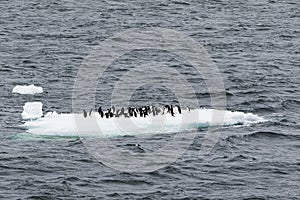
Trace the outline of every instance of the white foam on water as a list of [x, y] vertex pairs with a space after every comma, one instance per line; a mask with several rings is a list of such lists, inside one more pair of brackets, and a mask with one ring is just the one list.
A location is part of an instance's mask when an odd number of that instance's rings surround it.
[[33, 84], [31, 85], [23, 85], [25, 86], [18, 85], [14, 87], [12, 93], [27, 94], [32, 94], [30, 95], [41, 93], [43, 93], [43, 89], [42, 87], [38, 87]]
[[43, 112], [42, 110], [43, 104], [40, 102], [27, 102], [23, 107], [23, 111], [21, 115], [24, 120], [35, 119], [37, 119], [43, 116]]
[[[43, 117], [35, 120], [27, 121], [22, 125], [28, 129], [27, 132], [38, 135], [57, 136], [78, 136], [78, 130], [80, 130], [80, 136], [87, 136], [108, 137], [128, 135], [153, 134], [173, 133], [175, 132], [187, 130], [194, 130], [200, 127], [217, 126], [246, 125], [263, 122], [267, 120], [254, 114], [249, 113], [226, 111], [219, 111], [211, 109], [197, 109], [189, 111], [183, 111], [182, 114], [176, 114], [173, 118], [170, 114], [147, 117], [129, 118], [119, 117], [121, 118], [101, 118], [98, 113], [93, 113], [85, 119], [82, 114], [59, 114], [55, 112], [49, 112]], [[218, 113], [225, 117], [217, 119], [211, 117], [218, 115]]]

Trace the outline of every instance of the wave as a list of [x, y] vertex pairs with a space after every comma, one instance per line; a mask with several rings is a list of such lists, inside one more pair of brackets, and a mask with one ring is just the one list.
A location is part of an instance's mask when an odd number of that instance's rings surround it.
[[299, 112], [300, 108], [300, 102], [299, 100], [289, 99], [290, 100], [286, 100], [281, 103], [281, 104], [283, 107], [284, 108], [288, 110], [294, 111], [295, 112]]
[[227, 140], [236, 139], [242, 139], [240, 138], [249, 139], [300, 139], [299, 137], [300, 137], [299, 135], [289, 135], [281, 133], [269, 131], [257, 131], [252, 133], [243, 135], [233, 135], [228, 137]]

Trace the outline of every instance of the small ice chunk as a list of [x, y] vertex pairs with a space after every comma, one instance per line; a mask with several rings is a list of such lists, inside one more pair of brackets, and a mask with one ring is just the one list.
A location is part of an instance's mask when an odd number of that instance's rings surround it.
[[42, 109], [43, 104], [40, 102], [27, 102], [23, 107], [22, 118], [25, 120], [32, 119], [36, 119], [42, 117], [43, 114]]
[[42, 87], [38, 87], [33, 84], [31, 85], [26, 86], [22, 86], [18, 85], [14, 87], [12, 93], [27, 94], [31, 94], [31, 95], [39, 93], [42, 93], [43, 92], [43, 88]]

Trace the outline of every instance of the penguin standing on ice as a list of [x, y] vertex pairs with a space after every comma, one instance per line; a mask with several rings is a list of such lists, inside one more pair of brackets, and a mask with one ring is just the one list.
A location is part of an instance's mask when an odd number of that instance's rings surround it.
[[165, 113], [170, 113], [171, 111], [171, 109], [169, 105], [165, 105], [164, 109], [163, 114], [165, 114], [164, 110], [165, 112], [165, 109], [167, 109], [167, 112]]
[[108, 110], [109, 116], [111, 119], [114, 115], [111, 108], [109, 109]]
[[98, 110], [99, 115], [100, 113], [101, 118], [105, 117], [104, 116], [104, 114], [102, 110], [101, 105]]
[[151, 114], [151, 108], [152, 107], [148, 106], [146, 108], [148, 114]]
[[141, 107], [140, 106], [138, 110], [140, 114], [140, 117], [143, 117], [143, 111]]
[[187, 108], [190, 113], [190, 108], [188, 106]]
[[137, 114], [135, 110], [133, 110], [134, 117], [137, 118]]
[[85, 119], [87, 116], [87, 111], [85, 110], [83, 110], [83, 115]]
[[120, 110], [117, 110], [115, 116], [115, 117], [119, 117], [120, 115]]
[[157, 114], [161, 113], [161, 109], [156, 107], [155, 108], [156, 115], [159, 115]]
[[89, 113], [89, 115], [90, 117], [93, 111], [93, 109], [91, 109]]
[[178, 109], [178, 113], [181, 114], [181, 109], [179, 105], [176, 105], [177, 109]]
[[120, 116], [123, 115], [125, 115], [125, 111], [124, 107], [122, 107], [120, 112]]
[[152, 109], [153, 116], [156, 116], [156, 110], [157, 109], [153, 108]]
[[112, 113], [115, 114], [115, 106], [112, 106]]
[[170, 110], [172, 116], [174, 117], [174, 113], [173, 106], [172, 104]]
[[134, 114], [133, 115], [133, 110], [130, 106], [128, 109], [128, 113], [131, 118]]

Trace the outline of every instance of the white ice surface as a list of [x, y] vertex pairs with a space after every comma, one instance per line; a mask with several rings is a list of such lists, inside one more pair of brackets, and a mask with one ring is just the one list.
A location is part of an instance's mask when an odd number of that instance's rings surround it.
[[37, 119], [43, 116], [43, 112], [42, 110], [43, 104], [40, 102], [27, 102], [23, 107], [23, 111], [21, 115], [24, 120], [35, 119]]
[[39, 93], [42, 93], [43, 92], [43, 88], [42, 87], [38, 87], [34, 85], [28, 85], [20, 86], [22, 85], [18, 85], [14, 87], [12, 93], [27, 94], [31, 94], [31, 95]]
[[29, 121], [24, 121], [26, 122], [22, 125], [27, 128], [27, 132], [32, 134], [43, 135], [66, 136], [91, 136], [106, 137], [127, 135], [172, 133], [179, 131], [196, 129], [200, 127], [217, 126], [247, 125], [266, 121], [263, 118], [251, 113], [236, 112], [228, 111], [222, 111], [210, 109], [195, 109], [197, 110], [185, 111], [181, 114], [175, 114], [175, 118], [169, 114], [149, 117], [127, 118], [122, 117], [118, 118], [112, 118], [108, 119], [99, 117], [101, 116], [96, 112], [84, 119], [83, 114], [59, 114], [55, 112], [49, 112], [44, 117]]

